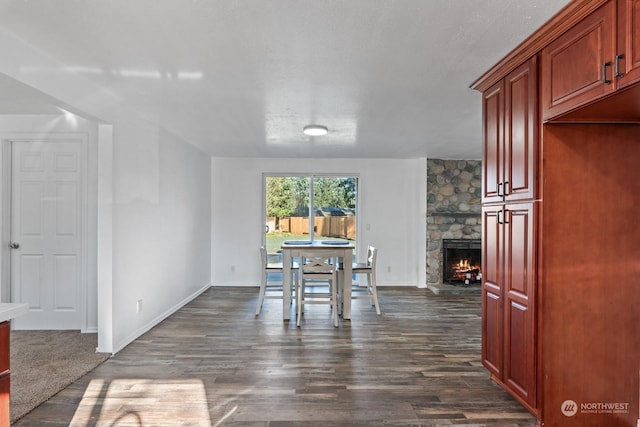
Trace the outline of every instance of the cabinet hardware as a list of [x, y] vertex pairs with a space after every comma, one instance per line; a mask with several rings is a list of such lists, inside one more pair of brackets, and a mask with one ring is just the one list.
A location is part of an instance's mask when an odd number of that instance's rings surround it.
[[611, 80], [607, 79], [606, 74], [607, 67], [611, 65], [611, 62], [609, 61], [602, 64], [602, 82], [605, 84], [610, 84], [611, 82]]
[[19, 243], [15, 242], [10, 242], [8, 246], [9, 246], [9, 249], [19, 249], [20, 246]]
[[503, 196], [507, 196], [509, 193], [508, 189], [509, 181], [505, 181], [503, 187]]
[[624, 76], [624, 73], [620, 72], [620, 59], [622, 59], [624, 58], [624, 54], [619, 54], [615, 56], [615, 66], [614, 64], [615, 76], [616, 78], [620, 78]]
[[509, 210], [507, 209], [506, 208], [503, 212], [503, 224], [509, 224], [508, 217]]
[[501, 213], [504, 211], [500, 210], [497, 213], [497, 224], [502, 224], [501, 217], [500, 219]]
[[503, 185], [502, 181], [501, 183], [498, 183], [497, 192], [497, 193], [499, 197], [503, 197], [504, 195], [505, 194], [501, 192]]

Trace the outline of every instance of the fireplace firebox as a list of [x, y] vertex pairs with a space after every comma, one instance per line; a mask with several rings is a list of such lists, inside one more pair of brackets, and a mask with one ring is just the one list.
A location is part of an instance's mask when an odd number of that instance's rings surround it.
[[481, 263], [481, 241], [477, 239], [443, 239], [443, 267], [442, 271], [443, 277], [443, 283], [458, 285], [468, 285], [478, 283], [482, 280]]

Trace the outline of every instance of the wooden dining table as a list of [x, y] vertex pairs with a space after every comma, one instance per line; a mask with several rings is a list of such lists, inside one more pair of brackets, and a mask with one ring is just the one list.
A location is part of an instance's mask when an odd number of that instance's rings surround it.
[[283, 257], [283, 320], [290, 320], [291, 290], [291, 268], [293, 258], [300, 256], [301, 251], [317, 250], [322, 249], [330, 249], [335, 250], [343, 267], [338, 271], [338, 281], [343, 290], [341, 302], [342, 304], [342, 318], [350, 321], [351, 311], [352, 279], [352, 273], [353, 251], [355, 247], [351, 242], [342, 240], [329, 240], [311, 241], [296, 240], [284, 242], [281, 246]]

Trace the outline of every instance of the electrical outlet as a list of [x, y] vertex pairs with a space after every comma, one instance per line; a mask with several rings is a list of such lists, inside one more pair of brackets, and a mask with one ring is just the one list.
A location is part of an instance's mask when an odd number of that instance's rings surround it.
[[140, 300], [137, 300], [136, 308], [136, 312], [139, 313], [142, 311], [142, 299], [138, 299]]

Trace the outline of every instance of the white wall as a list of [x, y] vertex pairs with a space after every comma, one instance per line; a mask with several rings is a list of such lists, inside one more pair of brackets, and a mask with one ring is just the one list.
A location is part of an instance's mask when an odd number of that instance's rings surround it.
[[[378, 285], [383, 286], [425, 286], [426, 232], [426, 159], [276, 159], [212, 158], [212, 249], [211, 278], [214, 286], [257, 286], [260, 279], [259, 250], [264, 228], [264, 215], [262, 189], [262, 173], [330, 173], [355, 174], [359, 176], [359, 204], [358, 245], [373, 244], [379, 248], [378, 263]], [[366, 230], [365, 224], [370, 224], [370, 230]]]
[[[116, 352], [210, 286], [211, 186], [210, 157], [192, 146], [142, 121], [119, 118], [112, 127], [109, 144], [101, 148], [97, 124], [76, 117], [72, 120], [61, 116], [0, 116], [0, 140], [9, 136], [57, 133], [84, 133], [89, 141], [89, 220], [90, 244], [87, 325], [87, 332], [99, 332], [99, 351]], [[0, 273], [3, 289], [9, 285], [5, 277], [9, 252], [4, 244], [0, 254]], [[97, 247], [101, 248], [100, 256], [112, 262], [103, 263], [101, 291], [97, 285]], [[98, 193], [98, 184], [112, 193], [107, 195]], [[141, 313], [136, 311], [139, 298], [143, 301]], [[98, 220], [98, 209], [107, 220]], [[4, 228], [9, 218], [0, 217]], [[98, 237], [99, 227], [101, 240], [108, 240], [106, 246]], [[99, 157], [112, 157], [108, 161]]]
[[[113, 328], [113, 351], [117, 351], [198, 295], [210, 285], [211, 180], [209, 156], [169, 134], [139, 121], [119, 120], [113, 127], [113, 268], [112, 272]], [[137, 312], [138, 300], [142, 300], [142, 310]]]
[[[65, 67], [52, 56], [37, 49], [7, 31], [0, 31], [0, 72], [56, 98], [68, 110], [91, 121], [97, 133], [97, 208], [98, 288], [98, 351], [116, 352], [197, 295], [210, 285], [211, 192], [210, 157], [187, 143], [147, 123], [144, 112], [135, 111], [120, 99], [81, 75], [62, 71]], [[136, 313], [136, 302], [143, 299], [142, 312]], [[37, 68], [40, 72], [29, 72]]]

